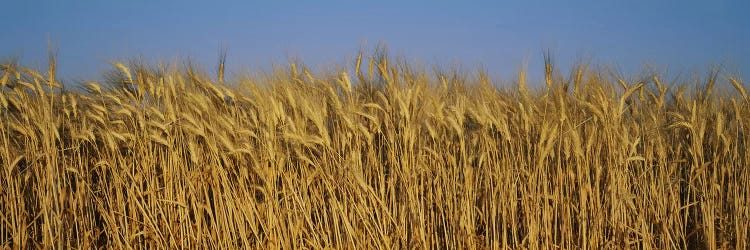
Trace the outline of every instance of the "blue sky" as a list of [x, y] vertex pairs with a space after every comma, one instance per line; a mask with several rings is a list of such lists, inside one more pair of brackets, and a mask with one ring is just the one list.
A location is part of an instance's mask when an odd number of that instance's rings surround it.
[[746, 77], [750, 72], [750, 4], [744, 0], [683, 1], [519, 1], [512, 3], [501, 1], [446, 2], [434, 1], [371, 1], [359, 3], [352, 1], [277, 1], [272, 3], [248, 1], [44, 1], [27, 0], [5, 3], [0, 15], [3, 30], [0, 39], [0, 59], [19, 57], [24, 64], [42, 67], [46, 64], [47, 41], [57, 44], [60, 74], [69, 81], [94, 79], [110, 68], [107, 62], [139, 56], [149, 61], [170, 60], [189, 57], [211, 70], [215, 67], [220, 46], [228, 49], [228, 67], [233, 73], [243, 69], [269, 68], [272, 64], [285, 64], [290, 57], [298, 57], [309, 65], [329, 65], [354, 57], [360, 48], [372, 49], [379, 43], [385, 43], [392, 54], [428, 64], [460, 64], [465, 68], [484, 67], [495, 77], [508, 80], [527, 61], [531, 72], [542, 72], [542, 51], [550, 49], [563, 70], [572, 63], [583, 58], [593, 63], [610, 65], [627, 73], [638, 72], [642, 65], [649, 64], [674, 72], [706, 69], [712, 64], [722, 64]]

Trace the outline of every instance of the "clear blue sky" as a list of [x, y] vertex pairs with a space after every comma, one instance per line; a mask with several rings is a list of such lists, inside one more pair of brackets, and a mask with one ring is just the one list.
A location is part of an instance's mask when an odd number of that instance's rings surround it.
[[264, 68], [285, 62], [294, 55], [311, 65], [325, 65], [353, 57], [361, 47], [372, 49], [380, 42], [386, 43], [392, 54], [427, 63], [459, 63], [468, 68], [482, 66], [500, 79], [511, 79], [525, 60], [533, 72], [541, 72], [542, 50], [551, 48], [562, 68], [580, 58], [615, 66], [626, 72], [636, 72], [644, 63], [666, 67], [672, 72], [703, 69], [712, 64], [724, 64], [748, 78], [750, 65], [750, 1], [739, 0], [690, 1], [519, 1], [512, 3], [498, 3], [503, 1], [448, 2], [418, 1], [368, 1], [363, 3], [322, 1], [277, 2], [227, 1], [48, 1], [22, 0], [3, 3], [1, 14], [0, 59], [18, 57], [24, 64], [45, 67], [48, 39], [57, 44], [60, 75], [71, 80], [96, 79], [108, 66], [109, 61], [140, 56], [151, 61], [190, 57], [209, 69], [214, 70], [220, 46], [228, 48], [229, 70]]

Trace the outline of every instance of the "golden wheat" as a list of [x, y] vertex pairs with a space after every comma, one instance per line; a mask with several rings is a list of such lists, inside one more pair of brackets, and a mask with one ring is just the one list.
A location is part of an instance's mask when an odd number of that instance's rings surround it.
[[[536, 90], [522, 69], [513, 89], [497, 88], [482, 70], [474, 78], [457, 70], [430, 75], [411, 64], [393, 62], [381, 51], [371, 56], [357, 55], [352, 72], [344, 70], [315, 73], [297, 61], [264, 77], [228, 78], [225, 74], [225, 54], [221, 54], [216, 81], [189, 65], [183, 69], [174, 66], [113, 63], [114, 73], [103, 83], [87, 82], [76, 92], [62, 89], [52, 54], [46, 75], [15, 64], [0, 64], [0, 246], [14, 248], [364, 248], [387, 249], [416, 248], [570, 248], [748, 249], [750, 221], [750, 168], [750, 103], [742, 81], [735, 77], [719, 78], [716, 70], [709, 71], [704, 86], [688, 92], [689, 80], [677, 87], [666, 87], [656, 74], [632, 83], [582, 65], [575, 66], [566, 82], [546, 54], [543, 88]], [[738, 95], [714, 91], [721, 84], [731, 85]]]

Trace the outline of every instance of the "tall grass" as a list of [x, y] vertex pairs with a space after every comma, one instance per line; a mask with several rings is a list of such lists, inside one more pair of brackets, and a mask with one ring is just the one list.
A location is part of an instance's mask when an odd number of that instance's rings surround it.
[[543, 248], [748, 249], [750, 223], [750, 153], [750, 102], [741, 80], [713, 73], [702, 79], [666, 84], [658, 74], [629, 81], [581, 66], [573, 69], [569, 78], [562, 77], [547, 60], [545, 84], [528, 84], [522, 71], [514, 88], [496, 88], [483, 72], [473, 76], [449, 71], [430, 74], [412, 65], [390, 61], [386, 55], [359, 56], [352, 70], [315, 74], [297, 62], [266, 76], [224, 79], [224, 59], [215, 78], [190, 67], [116, 63], [105, 84], [86, 83], [81, 91], [67, 91], [56, 80], [54, 59], [46, 73], [7, 63], [0, 70], [0, 246], [15, 248], [317, 248]]

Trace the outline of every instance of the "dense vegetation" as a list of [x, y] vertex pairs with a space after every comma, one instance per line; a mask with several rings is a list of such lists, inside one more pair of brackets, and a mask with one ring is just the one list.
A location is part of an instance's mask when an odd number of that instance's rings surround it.
[[10, 62], [0, 68], [0, 246], [16, 248], [256, 248], [473, 248], [683, 248], [748, 248], [750, 221], [750, 153], [750, 101], [740, 79], [714, 71], [699, 79], [687, 79], [667, 84], [658, 73], [627, 79], [584, 65], [575, 66], [566, 78], [547, 61], [543, 84], [528, 84], [522, 71], [512, 86], [498, 87], [484, 73], [466, 74], [459, 71], [428, 71], [407, 63], [397, 63], [378, 52], [373, 56], [359, 56], [353, 66], [333, 73], [313, 73], [300, 63], [260, 76], [224, 80], [224, 63], [220, 63], [216, 77], [187, 66], [116, 63], [104, 83], [85, 83], [80, 90], [67, 90], [56, 80], [54, 59], [43, 73]]

